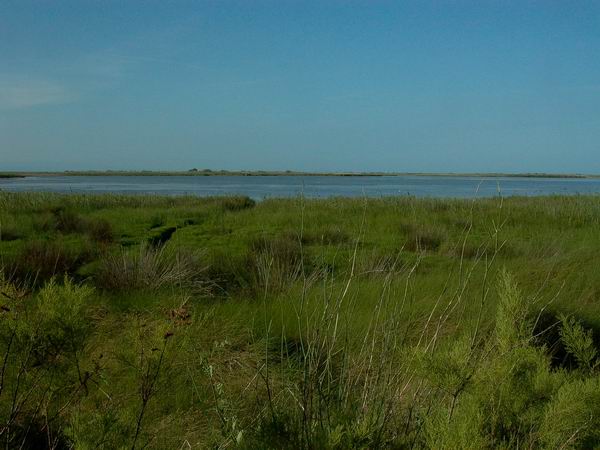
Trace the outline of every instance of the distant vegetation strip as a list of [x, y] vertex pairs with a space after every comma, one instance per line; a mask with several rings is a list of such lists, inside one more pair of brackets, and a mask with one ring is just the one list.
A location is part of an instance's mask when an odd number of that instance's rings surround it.
[[151, 171], [147, 170], [133, 171], [108, 170], [104, 171], [71, 171], [53, 172], [49, 171], [9, 172], [0, 173], [0, 178], [21, 178], [31, 176], [344, 176], [348, 177], [369, 176], [423, 176], [456, 177], [491, 177], [495, 178], [508, 177], [535, 178], [570, 178], [581, 179], [600, 178], [600, 175], [578, 174], [534, 173], [436, 173], [414, 172], [323, 172], [281, 171], [237, 171], [202, 169], [191, 169], [186, 171]]

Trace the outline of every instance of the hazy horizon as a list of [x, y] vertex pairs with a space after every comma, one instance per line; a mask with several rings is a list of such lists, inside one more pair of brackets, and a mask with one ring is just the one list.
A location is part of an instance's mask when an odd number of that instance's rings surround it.
[[172, 170], [205, 169], [325, 172], [521, 173], [600, 174], [600, 2], [488, 2], [296, 1], [106, 2], [59, 1], [51, 3], [25, 0], [0, 4], [0, 171], [116, 170]]

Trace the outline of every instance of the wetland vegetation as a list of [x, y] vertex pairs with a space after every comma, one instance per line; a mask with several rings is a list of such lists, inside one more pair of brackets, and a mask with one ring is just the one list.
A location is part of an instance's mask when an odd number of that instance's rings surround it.
[[430, 449], [533, 448], [594, 448], [600, 444], [600, 375], [597, 351], [600, 334], [600, 196], [581, 196], [462, 200], [420, 199], [410, 197], [309, 200], [302, 197], [255, 202], [247, 197], [180, 197], [22, 193], [0, 193], [0, 443], [6, 448], [130, 448], [350, 449], [355, 448]]

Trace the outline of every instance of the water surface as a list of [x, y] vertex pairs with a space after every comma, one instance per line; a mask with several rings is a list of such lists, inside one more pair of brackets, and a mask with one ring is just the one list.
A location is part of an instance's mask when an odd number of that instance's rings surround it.
[[570, 195], [600, 193], [600, 179], [565, 178], [495, 177], [455, 176], [405, 176], [41, 176], [21, 178], [0, 179], [0, 190], [18, 191], [73, 193], [117, 193], [132, 194], [193, 195], [204, 196], [242, 194], [258, 200], [266, 198], [297, 196], [302, 193], [307, 197], [316, 198], [337, 196], [346, 197], [373, 197], [407, 195], [422, 197], [457, 198], [489, 197], [498, 195], [511, 196]]

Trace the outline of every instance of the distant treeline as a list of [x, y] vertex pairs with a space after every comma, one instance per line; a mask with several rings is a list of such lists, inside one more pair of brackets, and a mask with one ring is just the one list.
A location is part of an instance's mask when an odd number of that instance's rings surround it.
[[600, 177], [600, 175], [570, 174], [542, 173], [427, 173], [405, 172], [308, 172], [285, 170], [287, 171], [242, 171], [199, 169], [194, 168], [186, 171], [155, 171], [147, 170], [135, 171], [107, 170], [71, 171], [53, 172], [49, 171], [37, 172], [8, 172], [0, 173], [0, 178], [14, 178], [30, 176], [347, 176], [429, 176], [452, 177], [492, 177], [496, 178], [507, 177], [546, 178], [573, 178], [580, 179]]

